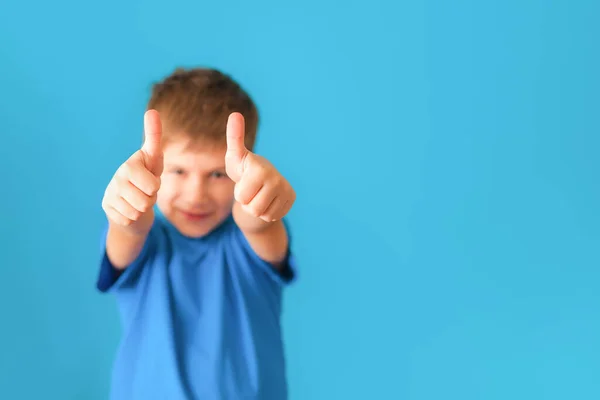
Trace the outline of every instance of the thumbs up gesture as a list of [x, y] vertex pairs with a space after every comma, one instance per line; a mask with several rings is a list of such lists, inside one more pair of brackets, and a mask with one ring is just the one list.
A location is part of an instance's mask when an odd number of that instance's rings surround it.
[[144, 117], [144, 133], [145, 137], [143, 147], [137, 151], [124, 163], [118, 169], [106, 189], [102, 203], [102, 207], [111, 223], [129, 230], [134, 233], [147, 233], [152, 224], [154, 216], [152, 208], [156, 202], [156, 196], [160, 186], [160, 178], [163, 168], [163, 155], [161, 147], [161, 140], [162, 130], [161, 123], [158, 113], [154, 110], [148, 110]]
[[225, 158], [227, 175], [235, 182], [234, 197], [245, 212], [257, 218], [270, 222], [281, 219], [289, 212], [296, 198], [295, 192], [289, 183], [276, 169], [269, 161], [262, 157], [253, 153], [247, 149], [244, 142], [245, 130], [244, 117], [239, 113], [232, 113], [228, 119], [227, 128], [227, 150]]

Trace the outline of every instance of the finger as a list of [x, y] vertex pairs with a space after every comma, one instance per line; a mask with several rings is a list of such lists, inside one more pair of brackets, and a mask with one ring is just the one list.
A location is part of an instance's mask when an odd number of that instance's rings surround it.
[[124, 216], [111, 206], [107, 206], [105, 209], [105, 212], [109, 220], [110, 220], [119, 225], [124, 226], [129, 226], [133, 221], [130, 219]]
[[264, 186], [256, 195], [251, 202], [247, 204], [247, 209], [256, 217], [262, 216], [275, 199], [272, 191]]
[[282, 214], [282, 209], [286, 201], [279, 196], [275, 198], [260, 216], [264, 220], [268, 222], [274, 221], [280, 218], [279, 215]]
[[236, 184], [234, 191], [234, 196], [237, 201], [243, 205], [246, 205], [250, 203], [261, 189], [263, 185], [263, 181], [258, 177], [250, 177], [250, 176]]
[[245, 123], [242, 114], [235, 112], [229, 115], [226, 129], [227, 143], [227, 152], [229, 157], [238, 161], [241, 161], [247, 152], [247, 150], [244, 142], [245, 134]]
[[140, 216], [142, 214], [120, 196], [116, 196], [113, 200], [110, 205], [123, 216], [133, 221], [137, 220]]
[[281, 219], [289, 213], [295, 202], [296, 198], [296, 194], [294, 190], [292, 189], [290, 194], [288, 194], [285, 198], [286, 200], [282, 206], [279, 212], [274, 215], [277, 220]]
[[290, 200], [286, 200], [281, 207], [277, 210], [273, 216], [273, 220], [278, 220], [282, 219], [285, 215], [287, 215], [291, 208], [293, 203], [294, 202]]
[[140, 165], [138, 160], [138, 162], [133, 161], [124, 163], [119, 169], [117, 175], [123, 180], [130, 182], [148, 196], [153, 196], [160, 189], [160, 178], [156, 176], [150, 171]]
[[162, 173], [163, 165], [163, 155], [161, 146], [162, 134], [162, 126], [159, 114], [156, 110], [148, 110], [144, 116], [144, 143], [142, 147], [142, 151], [145, 155], [144, 159], [146, 163], [146, 167], [155, 175], [158, 176]]
[[154, 204], [156, 200], [156, 195], [150, 196], [147, 195], [129, 181], [125, 181], [121, 183], [119, 188], [119, 192], [122, 198], [134, 208], [138, 211], [144, 213], [150, 210]]
[[144, 141], [142, 149], [145, 153], [152, 157], [157, 155], [162, 152], [160, 147], [162, 134], [162, 128], [160, 118], [158, 112], [155, 110], [148, 110], [144, 115]]

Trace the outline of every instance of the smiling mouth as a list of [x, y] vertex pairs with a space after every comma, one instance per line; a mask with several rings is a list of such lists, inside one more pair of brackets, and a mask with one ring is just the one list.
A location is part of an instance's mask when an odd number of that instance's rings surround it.
[[204, 220], [209, 217], [212, 213], [203, 213], [189, 212], [181, 210], [180, 209], [181, 214], [187, 219], [193, 221], [200, 221]]

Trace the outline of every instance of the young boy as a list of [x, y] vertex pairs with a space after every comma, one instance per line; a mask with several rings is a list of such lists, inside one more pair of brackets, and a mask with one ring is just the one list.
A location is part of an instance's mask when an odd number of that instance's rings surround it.
[[247, 93], [232, 79], [216, 70], [196, 68], [176, 71], [154, 87], [144, 119], [145, 136], [143, 146], [119, 167], [106, 190], [102, 205], [108, 219], [98, 283], [99, 291], [113, 293], [117, 297], [124, 332], [113, 370], [111, 396], [112, 400], [247, 399], [285, 400], [287, 396], [286, 371], [280, 323], [282, 288], [294, 278], [294, 267], [287, 227], [282, 220], [295, 202], [295, 193], [288, 181], [265, 158], [252, 153], [258, 122], [258, 111]]

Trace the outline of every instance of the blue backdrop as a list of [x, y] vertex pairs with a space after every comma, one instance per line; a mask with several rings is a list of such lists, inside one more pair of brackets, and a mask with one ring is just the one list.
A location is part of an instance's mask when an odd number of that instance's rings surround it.
[[221, 68], [240, 80], [258, 101], [263, 117], [258, 149], [287, 175], [298, 191], [298, 202], [290, 215], [301, 272], [300, 281], [286, 293], [284, 322], [292, 400], [424, 399], [600, 399], [600, 212], [599, 158], [600, 60], [598, 49], [600, 4], [596, 1], [391, 1], [327, 3], [311, 0], [292, 6], [273, 1], [229, 2], [16, 1], [5, 0], [0, 7], [0, 167], [3, 179], [0, 200], [0, 399], [105, 399], [120, 328], [113, 299], [95, 292], [100, 229], [104, 219], [100, 204], [104, 188], [116, 167], [140, 146], [143, 109], [151, 83], [178, 66], [206, 65]]

